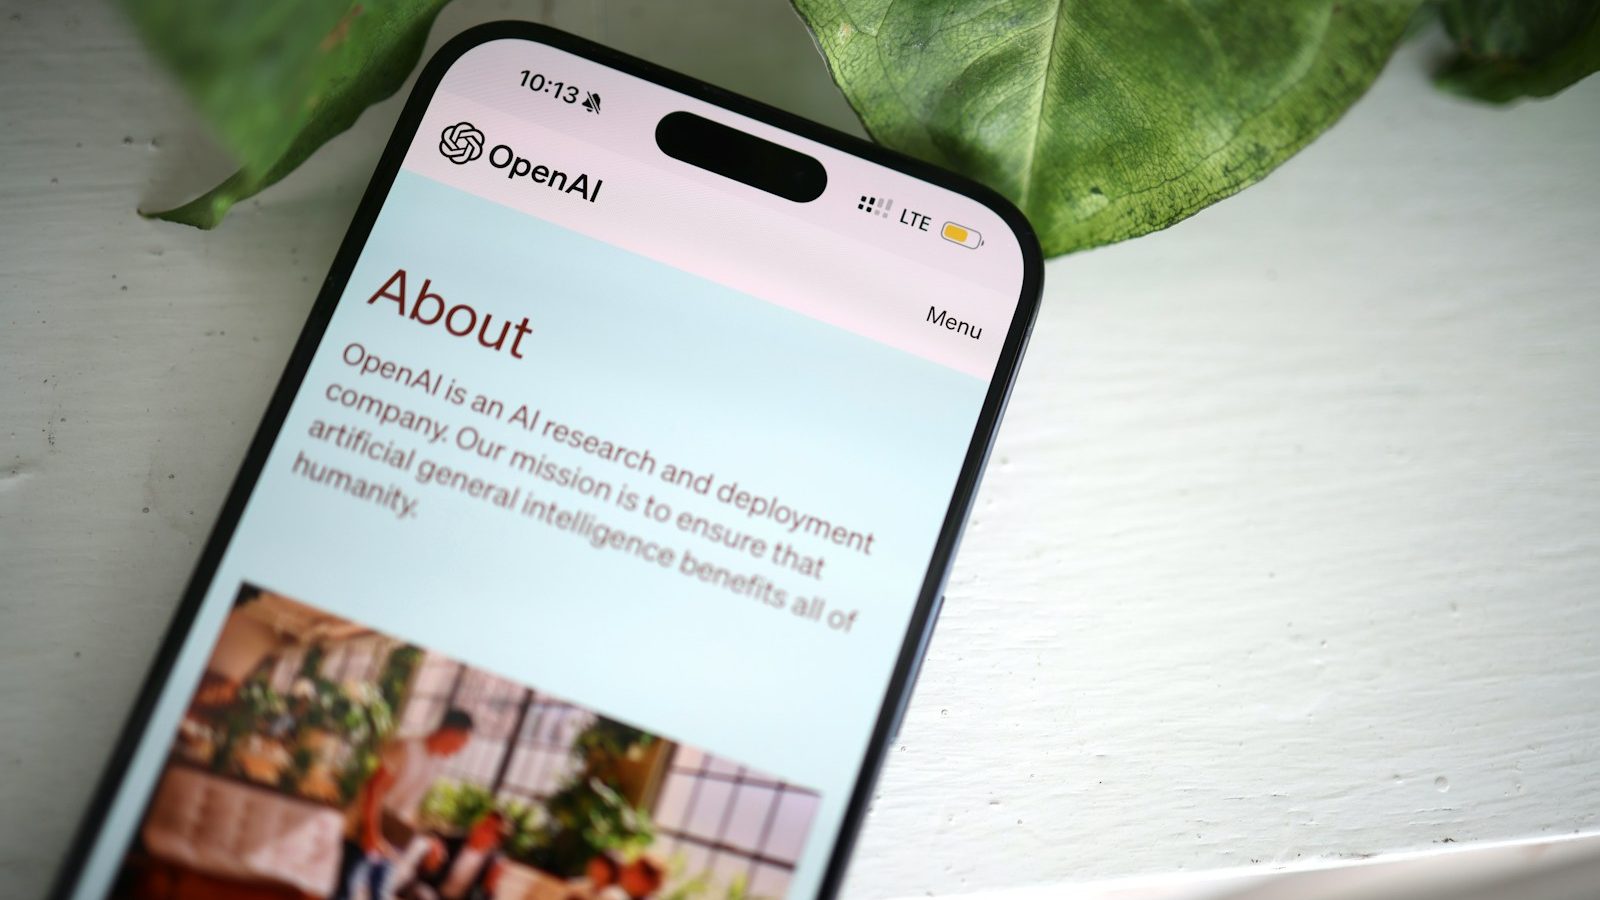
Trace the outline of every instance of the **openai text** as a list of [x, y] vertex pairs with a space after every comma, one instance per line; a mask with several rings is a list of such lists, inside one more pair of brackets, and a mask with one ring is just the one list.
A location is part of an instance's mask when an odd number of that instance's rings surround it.
[[597, 201], [604, 179], [596, 178], [591, 182], [588, 173], [579, 173], [569, 178], [568, 174], [541, 164], [534, 164], [529, 160], [516, 154], [508, 145], [500, 144], [492, 148], [488, 154], [488, 162], [493, 167], [506, 170], [507, 179], [525, 177], [534, 182], [568, 194], [576, 194], [592, 203]]

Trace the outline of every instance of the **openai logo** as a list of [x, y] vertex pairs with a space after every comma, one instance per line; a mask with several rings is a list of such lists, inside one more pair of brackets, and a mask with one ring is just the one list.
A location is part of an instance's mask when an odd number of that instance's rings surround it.
[[469, 122], [461, 122], [443, 129], [439, 149], [446, 158], [459, 165], [475, 160], [482, 155], [485, 139], [484, 134]]

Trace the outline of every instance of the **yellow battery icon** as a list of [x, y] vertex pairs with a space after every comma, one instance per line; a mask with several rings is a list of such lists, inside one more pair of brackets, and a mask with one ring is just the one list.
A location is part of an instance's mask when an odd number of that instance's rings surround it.
[[953, 222], [945, 222], [941, 230], [941, 236], [945, 239], [968, 248], [978, 248], [983, 242], [982, 235], [978, 232]]

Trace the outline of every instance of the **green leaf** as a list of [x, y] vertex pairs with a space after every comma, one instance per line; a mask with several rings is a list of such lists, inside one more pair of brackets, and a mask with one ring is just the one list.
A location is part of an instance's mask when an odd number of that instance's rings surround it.
[[1027, 213], [1049, 256], [1109, 243], [1164, 228], [1261, 179], [1338, 118], [1380, 71], [1417, 5], [1411, 0], [1151, 0], [1001, 0], [792, 0], [818, 40], [837, 82], [871, 134], [887, 145], [967, 174], [1007, 195]]
[[433, 21], [445, 0], [122, 0], [148, 47], [178, 78], [218, 137], [240, 162], [240, 171], [202, 196], [177, 208], [146, 215], [203, 228], [213, 228], [234, 204], [261, 191], [290, 172], [327, 141], [349, 128], [365, 108], [395, 93], [415, 66]]
[[1600, 0], [1448, 0], [1438, 11], [1448, 34], [1456, 42], [1459, 53], [1434, 75], [1436, 83], [1447, 90], [1489, 102], [1504, 103], [1525, 97], [1550, 97], [1600, 69]]

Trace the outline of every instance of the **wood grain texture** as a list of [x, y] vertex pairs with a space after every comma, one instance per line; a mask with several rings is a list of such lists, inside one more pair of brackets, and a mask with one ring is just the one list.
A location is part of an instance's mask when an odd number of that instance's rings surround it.
[[[1600, 83], [1592, 80], [1549, 103], [1492, 111], [1436, 94], [1424, 82], [1427, 45], [1407, 49], [1344, 122], [1266, 182], [1164, 233], [1050, 264], [1048, 294], [907, 724], [892, 756], [848, 887], [852, 897], [907, 896], [1064, 879], [1383, 854], [1459, 842], [1600, 830], [1600, 178]], [[113, 12], [96, 3], [12, 3], [0, 7], [0, 581], [0, 878], [14, 897], [40, 892], [163, 628], [395, 114], [395, 102], [374, 110], [305, 169], [207, 234], [135, 218], [131, 208], [199, 191], [228, 169]], [[650, 5], [464, 3], [446, 11], [432, 43], [476, 20], [515, 15], [546, 20], [834, 124], [852, 125], [800, 25], [778, 0], [699, 5], [687, 16]]]

